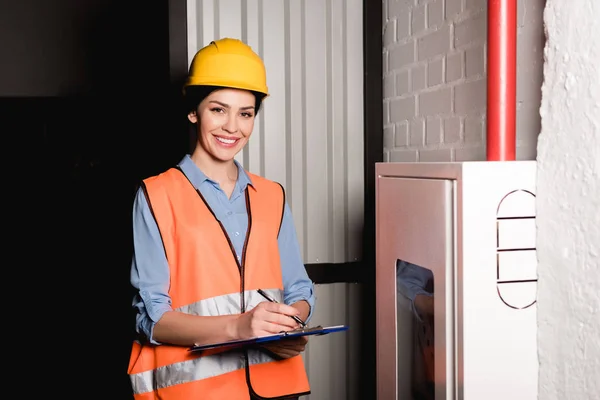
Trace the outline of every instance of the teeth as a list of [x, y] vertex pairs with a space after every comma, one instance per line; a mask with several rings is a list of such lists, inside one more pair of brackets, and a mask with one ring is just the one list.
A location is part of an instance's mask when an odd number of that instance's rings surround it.
[[225, 144], [232, 144], [236, 142], [236, 139], [227, 139], [219, 137], [216, 137], [217, 140]]

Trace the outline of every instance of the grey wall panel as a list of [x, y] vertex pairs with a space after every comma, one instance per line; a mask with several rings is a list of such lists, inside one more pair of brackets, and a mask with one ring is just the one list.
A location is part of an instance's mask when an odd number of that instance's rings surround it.
[[359, 353], [360, 346], [361, 324], [360, 320], [361, 284], [336, 283], [332, 284], [316, 285], [316, 295], [318, 299], [318, 305], [315, 309], [310, 325], [331, 325], [346, 324], [350, 326], [349, 331], [322, 336], [311, 337], [306, 350], [303, 354], [311, 386], [312, 394], [305, 400], [358, 400], [359, 386], [359, 368], [360, 364]]
[[330, 208], [332, 182], [329, 181], [328, 158], [328, 108], [331, 104], [327, 102], [330, 89], [327, 79], [327, 43], [329, 38], [326, 26], [326, 14], [327, 2], [320, 0], [305, 0], [305, 11], [310, 20], [310, 29], [305, 29], [305, 78], [304, 87], [306, 91], [306, 107], [304, 116], [306, 120], [306, 128], [307, 162], [305, 166], [305, 173], [307, 181], [307, 192], [305, 198], [307, 215], [305, 215], [306, 226], [305, 228], [308, 262], [327, 262], [330, 250], [333, 246], [333, 239], [330, 235], [331, 229], [331, 222], [329, 216], [333, 212]]
[[[245, 12], [240, 23], [244, 29], [241, 38], [253, 48], [257, 53], [261, 54], [262, 30], [262, 2], [259, 0], [250, 0], [245, 2]], [[263, 117], [263, 113], [259, 113], [259, 117], [256, 119], [254, 133], [258, 133], [249, 142], [243, 152], [238, 155], [238, 160], [248, 169], [259, 174], [263, 174], [262, 161], [262, 142], [260, 138], [264, 131]], [[204, 44], [210, 43], [205, 41]]]
[[342, 2], [345, 4], [345, 14], [344, 39], [346, 75], [344, 83], [346, 92], [344, 97], [345, 107], [346, 136], [345, 149], [346, 157], [345, 161], [347, 186], [345, 192], [347, 204], [346, 213], [346, 258], [350, 261], [356, 261], [362, 258], [362, 243], [361, 239], [363, 228], [364, 198], [364, 127], [363, 97], [364, 99], [363, 80], [363, 21], [362, 2], [355, 0]]
[[[285, 2], [287, 14], [296, 18], [289, 18], [288, 30], [286, 28], [286, 68], [287, 84], [286, 91], [287, 95], [286, 110], [287, 120], [286, 131], [288, 142], [286, 157], [289, 163], [287, 186], [288, 201], [293, 212], [296, 223], [296, 229], [298, 233], [298, 238], [302, 249], [306, 249], [305, 240], [305, 204], [304, 200], [307, 186], [306, 184], [304, 167], [306, 158], [306, 142], [304, 133], [306, 128], [304, 114], [305, 107], [304, 72], [305, 59], [304, 42], [305, 15], [302, 1]], [[306, 258], [306, 250], [302, 254]]]
[[220, 37], [237, 37], [249, 44], [265, 61], [270, 94], [257, 118], [253, 135], [247, 147], [236, 157], [248, 170], [279, 182], [286, 188], [288, 202], [292, 210], [305, 263], [335, 263], [359, 260], [361, 255], [364, 182], [363, 163], [363, 97], [362, 0], [188, 0], [188, 63], [199, 48]]

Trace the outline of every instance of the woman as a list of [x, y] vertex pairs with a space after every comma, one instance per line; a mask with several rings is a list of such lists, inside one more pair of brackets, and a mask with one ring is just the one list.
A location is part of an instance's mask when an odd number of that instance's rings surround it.
[[[136, 197], [133, 209], [134, 251], [130, 281], [137, 291], [133, 304], [137, 312], [136, 327], [140, 337], [133, 345], [129, 368], [135, 400], [162, 399], [168, 400], [292, 398], [311, 393], [301, 355], [306, 344], [305, 338], [283, 340], [274, 345], [230, 351], [195, 353], [188, 350], [190, 346], [255, 337], [299, 328], [297, 320], [308, 321], [314, 304], [313, 284], [308, 278], [301, 259], [292, 217], [281, 185], [245, 171], [233, 158], [248, 143], [261, 102], [268, 94], [264, 64], [251, 48], [237, 39], [216, 40], [199, 51], [193, 59], [185, 86], [185, 96], [191, 106], [187, 119], [196, 126], [197, 142], [194, 151], [184, 157], [176, 167], [144, 180]], [[258, 292], [260, 288], [278, 301], [269, 303]]]

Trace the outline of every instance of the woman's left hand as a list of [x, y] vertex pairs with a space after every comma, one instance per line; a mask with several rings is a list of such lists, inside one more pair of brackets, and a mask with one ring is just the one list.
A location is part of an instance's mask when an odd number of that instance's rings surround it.
[[261, 346], [271, 353], [282, 359], [290, 358], [298, 355], [305, 350], [305, 347], [308, 341], [308, 338], [304, 336], [298, 336], [300, 337], [287, 338], [275, 341], [277, 342], [263, 344], [265, 345]]

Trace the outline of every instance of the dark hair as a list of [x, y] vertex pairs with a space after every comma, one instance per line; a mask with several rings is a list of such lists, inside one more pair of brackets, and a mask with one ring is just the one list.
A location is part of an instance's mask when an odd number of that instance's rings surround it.
[[[223, 89], [227, 89], [227, 87], [213, 86], [199, 86], [188, 86], [185, 91], [185, 98], [186, 110], [188, 113], [192, 111], [196, 111], [199, 104], [209, 95], [213, 92], [217, 90]], [[255, 99], [255, 116], [260, 109], [263, 100], [265, 96], [263, 93], [258, 92], [254, 91], [249, 91], [254, 95]]]

